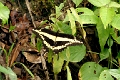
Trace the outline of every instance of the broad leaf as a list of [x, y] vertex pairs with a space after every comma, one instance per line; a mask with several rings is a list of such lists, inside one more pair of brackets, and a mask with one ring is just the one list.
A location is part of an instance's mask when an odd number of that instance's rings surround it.
[[100, 7], [104, 6], [110, 3], [111, 0], [88, 0], [89, 2], [95, 6]]
[[83, 13], [85, 15], [94, 15], [94, 12], [91, 10], [87, 8], [76, 8], [76, 10], [79, 14], [80, 12]]
[[98, 35], [99, 39], [99, 42], [101, 49], [102, 52], [104, 48], [104, 44], [105, 45], [107, 40], [109, 36], [109, 29], [107, 28], [108, 29], [104, 29], [104, 27], [100, 19], [99, 20], [99, 21], [96, 28], [97, 28]]
[[76, 8], [76, 11], [79, 13], [83, 13], [80, 15], [79, 16], [82, 22], [82, 24], [96, 24], [98, 22], [98, 18], [95, 14], [94, 16], [94, 12], [91, 10], [87, 8]]
[[105, 70], [101, 72], [103, 73], [100, 74], [99, 80], [114, 80], [108, 71], [109, 70]]
[[64, 54], [64, 59], [67, 61], [73, 62], [77, 62], [81, 61], [84, 57], [86, 53], [86, 47], [83, 45], [79, 46], [70, 46], [68, 50], [66, 50], [66, 54]]
[[84, 57], [86, 53], [86, 47], [83, 45], [79, 46], [73, 46], [69, 47], [70, 52], [69, 50], [70, 54], [70, 56], [69, 61], [72, 62], [77, 62], [81, 61]]
[[76, 31], [75, 18], [74, 16], [71, 12], [70, 14], [70, 10], [67, 10], [68, 17], [71, 25], [72, 32], [73, 36], [76, 32]]
[[[59, 56], [58, 55], [55, 55], [53, 56], [53, 72], [54, 72], [54, 74], [58, 74], [59, 72], [61, 72], [62, 67], [64, 62], [64, 57], [63, 57], [63, 53], [61, 52], [61, 53], [59, 53]], [[64, 51], [63, 51], [64, 52]]]
[[83, 64], [80, 70], [79, 71], [79, 72], [81, 76], [80, 75], [81, 79], [82, 80], [96, 80], [94, 79], [98, 80], [98, 78], [100, 74], [101, 73], [103, 68], [101, 68], [103, 67], [98, 64], [94, 62], [88, 62], [84, 64]]
[[111, 1], [108, 6], [111, 7], [120, 8], [120, 4], [119, 4], [116, 2]]
[[115, 14], [115, 12], [114, 8], [102, 7], [100, 9], [100, 17], [102, 21], [103, 25], [104, 23], [104, 28], [106, 29], [108, 25], [112, 20]]
[[62, 13], [61, 14], [61, 10], [64, 6], [64, 3], [61, 3], [59, 7], [57, 6], [55, 6], [56, 10], [55, 8], [56, 12], [56, 18], [58, 18]]
[[76, 7], [84, 0], [72, 0], [76, 5]]
[[9, 76], [10, 80], [17, 80], [17, 76], [12, 70], [10, 67], [7, 67], [9, 74]]
[[95, 15], [80, 15], [79, 17], [81, 18], [82, 22], [82, 24], [97, 24], [98, 20], [98, 17]]
[[6, 7], [8, 6], [4, 6], [0, 1], [0, 19], [2, 19], [2, 23], [4, 24], [8, 22], [8, 17], [9, 19], [10, 10]]
[[109, 69], [109, 73], [113, 76], [118, 80], [120, 80], [120, 69]]
[[17, 76], [12, 70], [10, 67], [4, 68], [6, 67], [0, 66], [0, 72], [5, 73], [3, 74], [8, 74], [10, 79], [11, 80], [17, 80]]
[[111, 23], [113, 27], [120, 30], [120, 14], [116, 14], [114, 18], [113, 19], [112, 23]]
[[104, 58], [105, 59], [109, 57], [109, 51], [106, 47], [100, 54], [100, 60], [101, 62]]
[[76, 10], [77, 9], [74, 9], [73, 7], [71, 8], [70, 9], [75, 18], [75, 21], [78, 21], [81, 25], [82, 28], [82, 21], [79, 16]]

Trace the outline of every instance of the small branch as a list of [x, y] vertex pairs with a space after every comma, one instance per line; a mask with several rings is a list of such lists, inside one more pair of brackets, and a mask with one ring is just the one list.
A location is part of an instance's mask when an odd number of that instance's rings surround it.
[[32, 20], [32, 22], [34, 26], [35, 29], [36, 27], [33, 16], [32, 15], [31, 11], [28, 0], [25, 0], [26, 2], [27, 7]]
[[41, 57], [41, 61], [43, 69], [47, 71], [44, 72], [46, 76], [46, 80], [49, 80], [49, 73], [47, 69], [46, 62], [43, 56], [45, 53], [44, 49], [40, 51]]

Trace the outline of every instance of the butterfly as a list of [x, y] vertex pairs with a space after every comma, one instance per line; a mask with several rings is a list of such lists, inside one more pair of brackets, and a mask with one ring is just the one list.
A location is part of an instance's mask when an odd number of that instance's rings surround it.
[[33, 33], [37, 35], [38, 37], [42, 39], [44, 46], [46, 49], [50, 49], [55, 53], [57, 54], [58, 53], [65, 49], [66, 47], [71, 46], [83, 44], [83, 42], [81, 41], [82, 40], [72, 35], [68, 34], [60, 33], [52, 31], [48, 29], [42, 28], [38, 29], [33, 29]]

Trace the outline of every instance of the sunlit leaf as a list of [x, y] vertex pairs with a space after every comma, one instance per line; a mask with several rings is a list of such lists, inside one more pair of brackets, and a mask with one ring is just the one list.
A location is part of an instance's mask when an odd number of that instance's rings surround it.
[[111, 7], [120, 8], [120, 4], [119, 4], [116, 2], [111, 1], [108, 6]]
[[110, 69], [108, 70], [110, 74], [116, 78], [118, 80], [120, 80], [120, 69]]
[[9, 19], [10, 10], [6, 7], [8, 6], [4, 6], [0, 1], [0, 19], [2, 19], [2, 23], [4, 24], [8, 22], [8, 17]]
[[72, 80], [71, 72], [68, 66], [66, 66], [67, 70], [67, 80]]
[[[104, 29], [104, 27], [100, 19], [99, 20], [99, 21], [96, 28], [97, 28], [98, 35], [99, 39], [99, 42], [101, 49], [102, 52], [104, 49], [104, 45], [105, 45], [107, 40], [109, 36], [109, 29], [107, 28], [108, 29]], [[104, 36], [103, 37], [103, 35], [104, 35]]]
[[110, 3], [111, 0], [88, 0], [89, 2], [95, 6], [100, 7], [104, 6]]
[[115, 14], [115, 12], [114, 8], [102, 7], [100, 9], [100, 17], [104, 26], [105, 30], [106, 29], [108, 25], [112, 20]]
[[76, 7], [84, 0], [72, 0], [76, 5]]
[[120, 30], [120, 14], [116, 14], [115, 17], [114, 17], [112, 22], [111, 23], [113, 27]]
[[109, 57], [109, 51], [106, 47], [100, 54], [100, 60], [101, 62], [104, 58], [105, 59]]
[[101, 72], [103, 73], [100, 74], [99, 80], [114, 80], [108, 71], [109, 70], [105, 70]]
[[103, 68], [101, 68], [103, 67], [98, 64], [94, 62], [86, 62], [88, 63], [84, 63], [80, 69], [79, 72], [81, 76], [80, 75], [81, 79], [82, 80], [96, 80], [94, 79], [98, 80], [98, 78], [100, 74], [101, 73]]
[[54, 74], [59, 74], [57, 73], [61, 72], [62, 66], [63, 66], [64, 58], [62, 52], [58, 55], [60, 56], [56, 55], [54, 55], [53, 60], [53, 70]]

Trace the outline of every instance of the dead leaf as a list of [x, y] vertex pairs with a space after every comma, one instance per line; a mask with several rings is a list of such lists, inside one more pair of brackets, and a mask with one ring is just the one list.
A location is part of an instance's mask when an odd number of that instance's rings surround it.
[[32, 63], [41, 63], [41, 57], [39, 55], [35, 54], [31, 54], [27, 52], [23, 52], [23, 55], [26, 57], [27, 61], [31, 62]]

